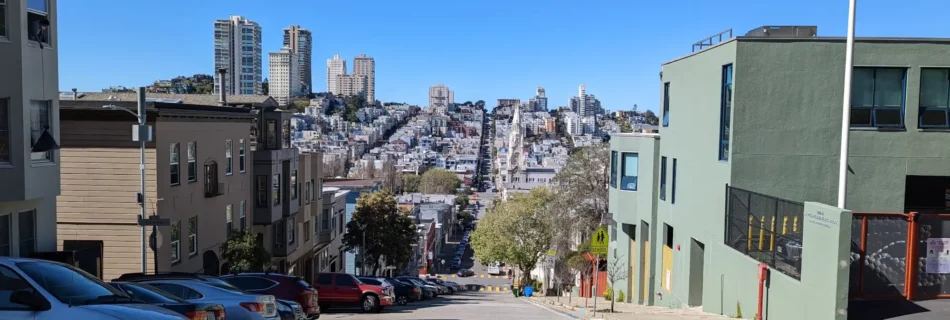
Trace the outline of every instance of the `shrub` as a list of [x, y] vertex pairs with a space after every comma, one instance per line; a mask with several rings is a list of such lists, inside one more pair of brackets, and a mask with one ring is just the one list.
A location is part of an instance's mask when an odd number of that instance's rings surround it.
[[604, 292], [603, 297], [607, 300], [609, 301], [612, 300], [613, 296], [611, 288], [608, 286]]
[[619, 302], [624, 302], [625, 300], [625, 296], [623, 291], [621, 290], [620, 290], [617, 297], [616, 301]]

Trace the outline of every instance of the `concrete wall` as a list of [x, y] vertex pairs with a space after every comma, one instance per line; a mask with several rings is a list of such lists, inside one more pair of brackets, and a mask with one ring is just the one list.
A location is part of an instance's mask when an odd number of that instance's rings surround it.
[[[837, 202], [837, 179], [843, 86], [845, 44], [843, 39], [822, 39], [786, 41], [739, 39], [735, 78], [732, 156], [733, 171], [732, 185], [743, 188], [796, 201]], [[908, 67], [905, 97], [905, 129], [893, 131], [852, 129], [850, 142], [847, 208], [857, 211], [904, 212], [904, 184], [906, 175], [950, 176], [950, 134], [944, 130], [923, 130], [918, 128], [920, 67], [950, 67], [950, 42], [914, 40], [901, 41], [859, 40], [854, 47], [854, 66]]]

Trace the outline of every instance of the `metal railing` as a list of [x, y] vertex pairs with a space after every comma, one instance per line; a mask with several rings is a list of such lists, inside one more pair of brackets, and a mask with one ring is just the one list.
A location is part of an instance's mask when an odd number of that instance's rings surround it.
[[724, 41], [733, 38], [733, 33], [732, 29], [729, 29], [712, 36], [697, 42], [692, 45], [692, 52], [696, 52], [713, 46]]
[[796, 202], [733, 187], [726, 185], [725, 244], [746, 255], [767, 264], [771, 267], [800, 281], [801, 270], [803, 219], [803, 203]]

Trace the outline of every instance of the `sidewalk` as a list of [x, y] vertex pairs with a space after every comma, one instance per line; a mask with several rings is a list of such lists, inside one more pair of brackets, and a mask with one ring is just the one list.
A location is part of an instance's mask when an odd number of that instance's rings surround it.
[[616, 302], [614, 307], [615, 313], [609, 313], [610, 307], [610, 302], [602, 298], [597, 298], [597, 314], [593, 316], [594, 299], [589, 299], [585, 308], [585, 298], [572, 297], [569, 305], [567, 297], [544, 297], [534, 296], [526, 300], [572, 316], [577, 319], [634, 320], [661, 320], [684, 319], [690, 320], [699, 319], [727, 319], [723, 316], [710, 314], [690, 309], [674, 309]]

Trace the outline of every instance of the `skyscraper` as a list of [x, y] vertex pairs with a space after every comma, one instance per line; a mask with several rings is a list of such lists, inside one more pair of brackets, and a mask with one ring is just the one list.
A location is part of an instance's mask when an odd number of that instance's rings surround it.
[[[223, 83], [224, 92], [231, 95], [258, 95], [263, 94], [262, 87], [262, 65], [261, 28], [258, 24], [243, 17], [231, 15], [228, 19], [219, 19], [214, 22], [214, 58], [215, 94], [219, 93]], [[225, 79], [221, 79], [218, 70], [226, 69]]]
[[545, 89], [539, 86], [536, 91], [536, 96], [532, 99], [533, 103], [534, 111], [544, 111], [544, 112], [548, 111], [547, 106], [547, 102], [548, 100], [545, 94]]
[[283, 42], [283, 46], [291, 48], [297, 56], [298, 62], [297, 62], [299, 81], [302, 84], [300, 92], [306, 94], [313, 92], [311, 69], [312, 45], [312, 35], [310, 31], [297, 25], [292, 25], [284, 29]]
[[278, 52], [273, 52], [269, 53], [269, 95], [273, 97], [281, 106], [287, 106], [290, 102], [292, 97], [300, 96], [303, 83], [299, 81], [299, 68], [298, 66], [299, 60], [297, 55], [290, 46], [285, 46]]
[[429, 107], [439, 113], [445, 113], [454, 98], [454, 93], [446, 86], [442, 84], [438, 84], [429, 88]]
[[375, 63], [374, 58], [368, 56], [364, 53], [359, 56], [354, 58], [353, 67], [353, 75], [365, 77], [365, 98], [368, 103], [375, 103]]
[[340, 58], [339, 54], [334, 54], [333, 59], [327, 59], [327, 91], [335, 95], [341, 94], [340, 87], [338, 80], [338, 76], [347, 74], [346, 60]]

